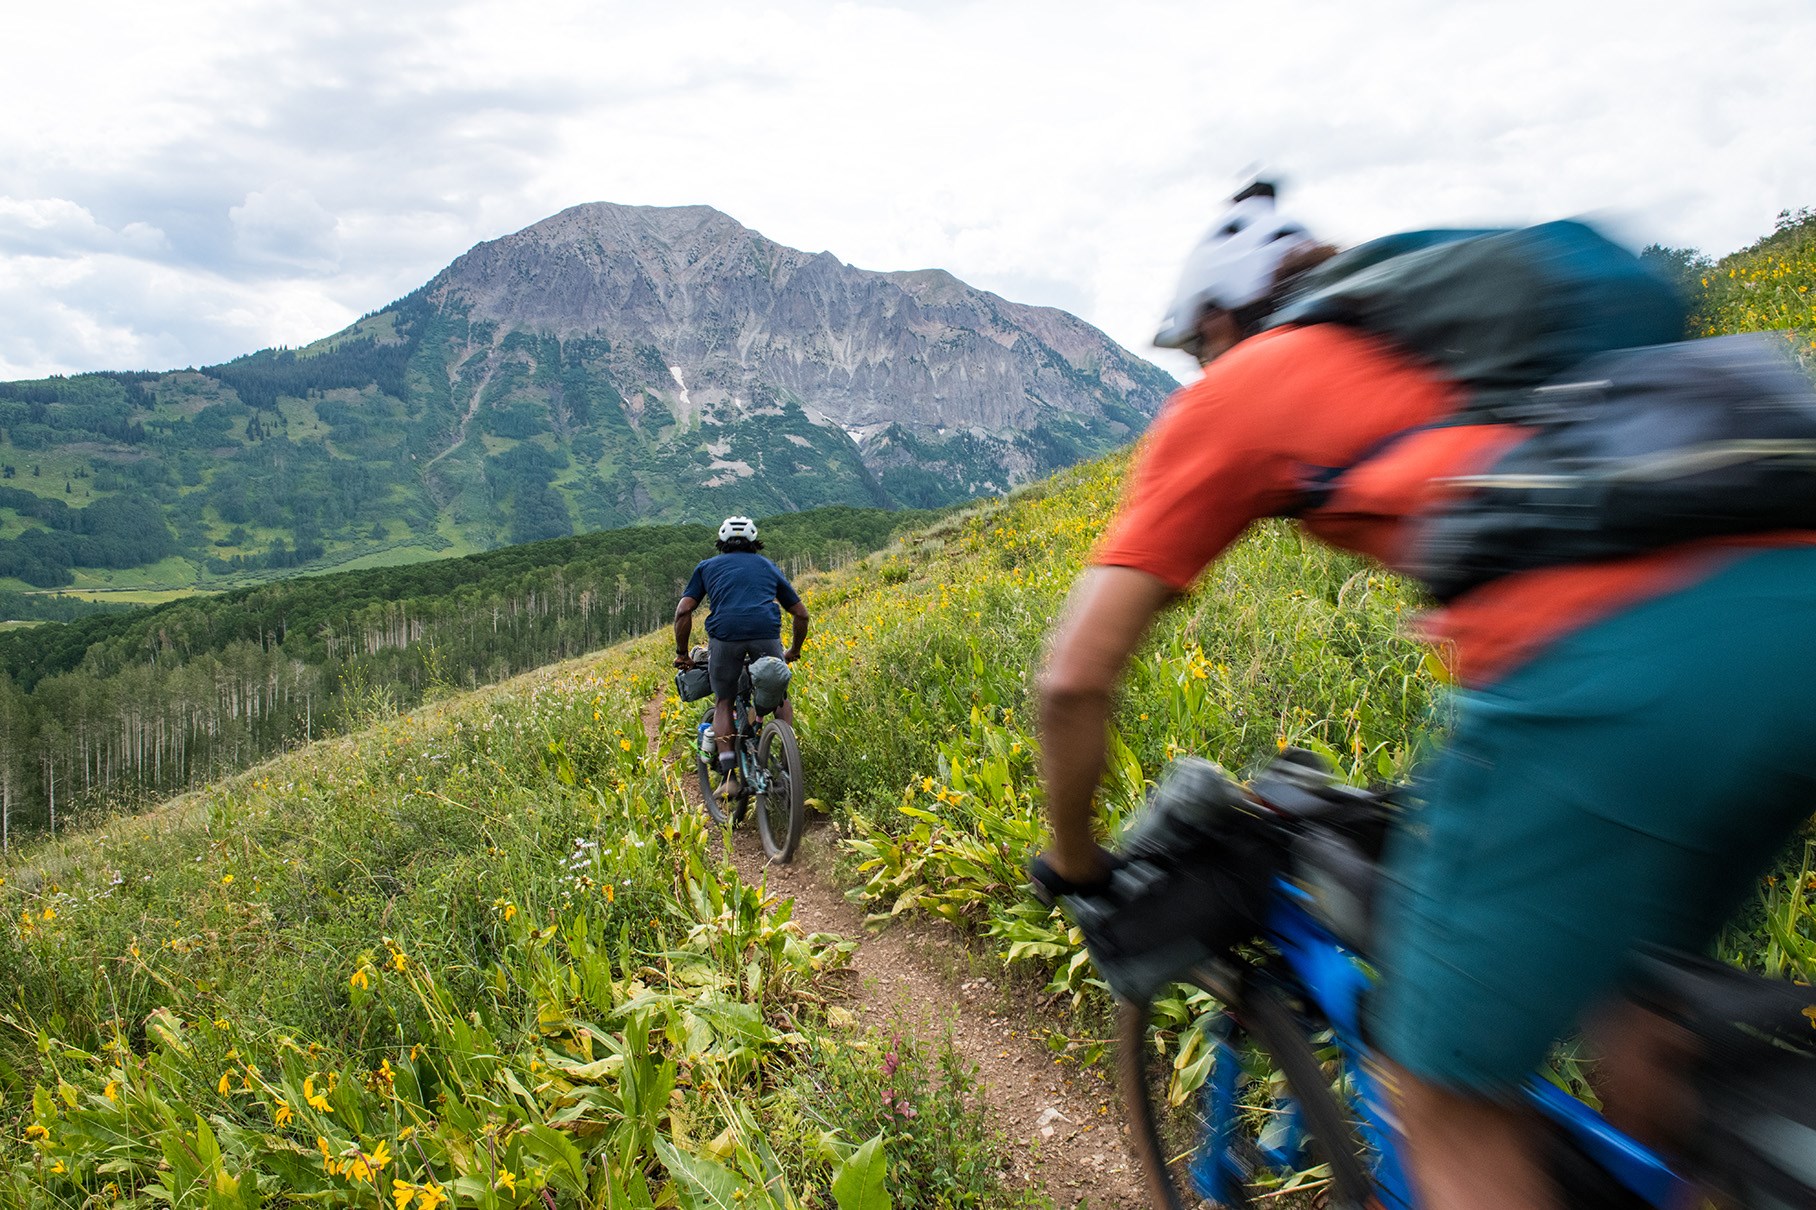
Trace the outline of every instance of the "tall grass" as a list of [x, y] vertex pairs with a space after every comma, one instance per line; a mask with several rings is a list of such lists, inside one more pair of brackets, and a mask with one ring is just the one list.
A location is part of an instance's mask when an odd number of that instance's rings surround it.
[[[743, 882], [644, 739], [639, 711], [663, 674], [653, 645], [645, 643], [419, 713], [273, 763], [158, 813], [33, 854], [7, 870], [0, 964], [9, 999], [0, 1015], [0, 1204], [237, 1206], [304, 1201], [331, 1206], [515, 1205], [833, 1207], [1010, 1205], [975, 1091], [932, 1049], [863, 1030], [830, 1006], [826, 978], [844, 964], [849, 942], [802, 933], [787, 903]], [[941, 1165], [909, 1166], [937, 1138], [945, 1149]], [[819, 1111], [830, 1088], [849, 1108], [831, 1121]]]

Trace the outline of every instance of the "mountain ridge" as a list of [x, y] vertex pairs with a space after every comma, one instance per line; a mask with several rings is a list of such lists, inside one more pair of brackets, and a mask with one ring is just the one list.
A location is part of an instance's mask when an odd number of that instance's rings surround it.
[[[271, 573], [369, 559], [432, 557], [642, 522], [701, 521], [731, 512], [775, 513], [827, 505], [930, 507], [999, 492], [1125, 443], [1143, 429], [1174, 382], [1078, 318], [974, 289], [941, 268], [873, 272], [774, 242], [710, 206], [639, 207], [594, 201], [473, 247], [406, 297], [300, 349], [268, 349], [195, 371], [95, 375], [0, 385], [0, 462], [12, 469], [5, 487], [41, 500], [0, 499], [0, 574], [38, 587], [225, 586]], [[116, 495], [169, 528], [163, 564], [132, 564], [112, 546], [75, 540], [86, 504]]]

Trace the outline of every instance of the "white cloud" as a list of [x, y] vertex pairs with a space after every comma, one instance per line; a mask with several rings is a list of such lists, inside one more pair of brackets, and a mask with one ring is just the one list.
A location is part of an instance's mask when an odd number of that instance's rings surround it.
[[0, 253], [27, 256], [72, 256], [96, 252], [114, 252], [151, 258], [169, 251], [169, 242], [161, 230], [145, 222], [129, 222], [116, 231], [101, 225], [87, 209], [65, 198], [22, 199], [0, 196]]
[[[1288, 204], [1340, 241], [1416, 224], [1532, 220], [1591, 211], [1615, 216], [1635, 236], [1724, 253], [1765, 233], [1778, 209], [1816, 203], [1816, 78], [1804, 61], [1816, 37], [1816, 8], [1755, 0], [1548, 0], [1460, 5], [1433, 0], [1284, 0], [1272, 5], [1136, 0], [1111, 9], [1077, 0], [957, 2], [898, 7], [858, 0], [671, 6], [551, 0], [524, 11], [493, 0], [251, 5], [185, 0], [156, 9], [111, 0], [77, 9], [36, 6], [15, 21], [0, 52], [0, 88], [13, 98], [57, 97], [0, 130], [0, 177], [18, 200], [0, 202], [0, 322], [45, 290], [24, 328], [0, 329], [0, 373], [216, 361], [266, 343], [301, 344], [416, 287], [465, 249], [579, 202], [710, 203], [777, 240], [878, 270], [936, 266], [1014, 299], [1074, 309], [1141, 353], [1184, 251], [1245, 168], [1259, 162], [1288, 176]], [[39, 285], [33, 257], [93, 262], [87, 284]]]
[[250, 262], [320, 274], [331, 272], [341, 264], [337, 221], [307, 190], [281, 184], [247, 194], [241, 204], [228, 210], [235, 248], [241, 257]]

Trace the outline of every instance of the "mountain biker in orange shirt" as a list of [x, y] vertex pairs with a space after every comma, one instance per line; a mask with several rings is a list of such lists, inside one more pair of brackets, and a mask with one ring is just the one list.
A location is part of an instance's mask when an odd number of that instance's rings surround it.
[[[1428, 777], [1417, 827], [1403, 829], [1390, 849], [1380, 948], [1383, 980], [1371, 1009], [1371, 1035], [1393, 1063], [1412, 1177], [1424, 1207], [1555, 1207], [1530, 1122], [1510, 1094], [1570, 1026], [1596, 1014], [1609, 1084], [1610, 1117], [1644, 1141], [1668, 1146], [1677, 1088], [1659, 1069], [1664, 1035], [1636, 1009], [1613, 1007], [1625, 957], [1641, 944], [1704, 947], [1816, 800], [1816, 782], [1801, 766], [1816, 746], [1816, 548], [1807, 532], [1674, 545], [1645, 555], [1513, 574], [1461, 595], [1424, 622], [1459, 685], [1456, 732]], [[1445, 415], [1462, 400], [1460, 388], [1378, 338], [1335, 324], [1258, 331], [1292, 278], [1335, 252], [1276, 211], [1271, 186], [1254, 186], [1240, 195], [1188, 260], [1174, 308], [1155, 343], [1195, 353], [1205, 374], [1170, 398], [1140, 447], [1120, 511], [1077, 584], [1050, 641], [1040, 681], [1042, 760], [1053, 846], [1041, 857], [1051, 890], [1089, 893], [1107, 874], [1091, 823], [1114, 687], [1152, 621], [1252, 522], [1293, 509], [1309, 468], [1349, 466], [1387, 436]], [[1500, 446], [1488, 427], [1455, 425], [1367, 465], [1364, 481], [1346, 485], [1344, 512], [1302, 517], [1309, 532], [1335, 546], [1391, 562], [1438, 478], [1479, 469]]]

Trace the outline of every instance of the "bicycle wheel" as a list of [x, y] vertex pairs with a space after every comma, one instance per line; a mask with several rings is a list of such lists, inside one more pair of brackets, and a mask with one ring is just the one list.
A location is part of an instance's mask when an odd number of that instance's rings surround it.
[[760, 734], [757, 751], [757, 763], [765, 779], [765, 788], [759, 797], [757, 817], [759, 835], [765, 852], [773, 861], [791, 862], [799, 842], [804, 821], [804, 796], [798, 747], [791, 725], [779, 719], [770, 719]]
[[734, 822], [733, 805], [717, 796], [717, 769], [700, 751], [696, 744], [695, 751], [695, 761], [699, 788], [706, 809], [711, 819], [717, 824], [724, 826]]
[[[1227, 1036], [1202, 1038], [1202, 1043], [1216, 1048], [1205, 1083], [1178, 1108], [1169, 1104], [1168, 1088], [1174, 1071], [1169, 1049], [1152, 1033], [1150, 1005], [1120, 1004], [1117, 1025], [1118, 1086], [1131, 1125], [1131, 1142], [1151, 1203], [1173, 1210], [1204, 1204], [1247, 1208], [1263, 1191], [1277, 1191], [1295, 1170], [1322, 1164], [1330, 1170], [1321, 1206], [1358, 1209], [1369, 1204], [1374, 1188], [1355, 1131], [1307, 1038], [1306, 1027], [1277, 992], [1245, 982], [1233, 988], [1208, 971], [1191, 981], [1223, 1002], [1224, 1012], [1203, 1018], [1189, 1029], [1227, 1029]], [[1242, 1085], [1241, 1055], [1251, 1047], [1259, 1052], [1278, 1080], [1257, 1080], [1237, 1104]], [[1215, 1071], [1217, 1063], [1235, 1064], [1236, 1070]]]

